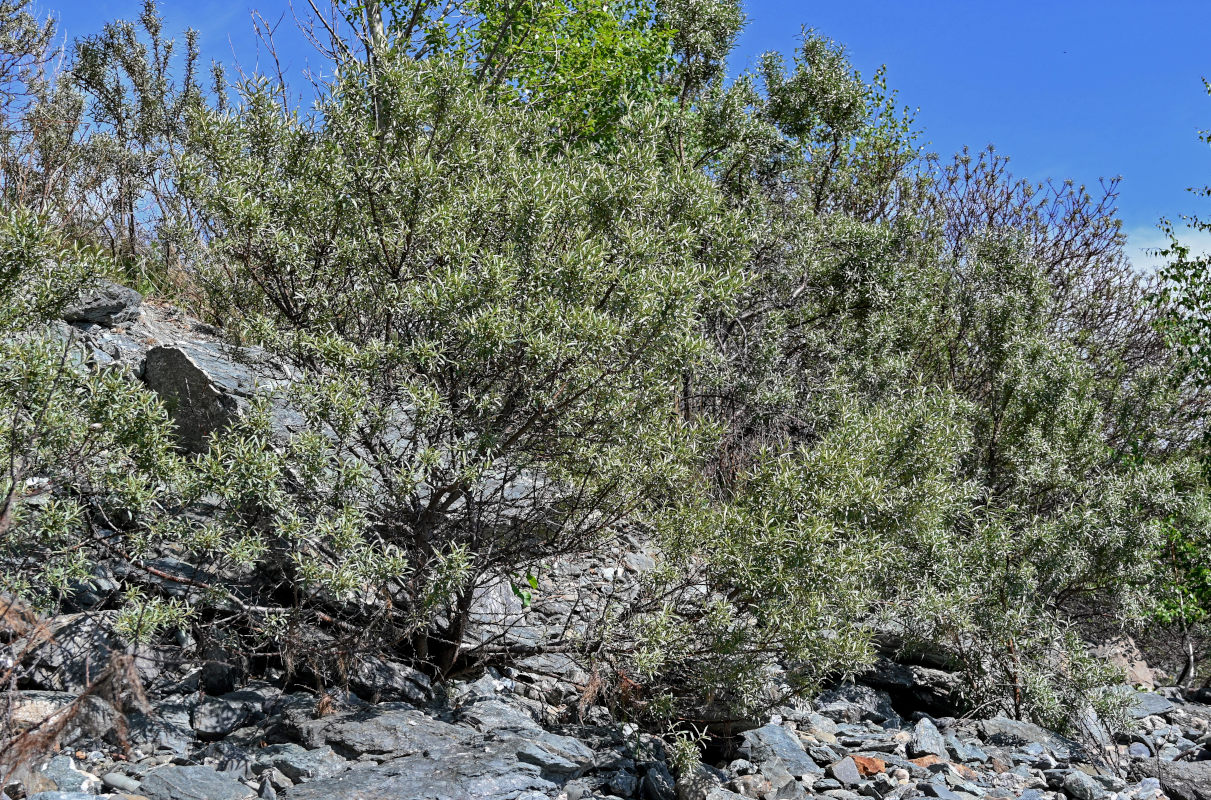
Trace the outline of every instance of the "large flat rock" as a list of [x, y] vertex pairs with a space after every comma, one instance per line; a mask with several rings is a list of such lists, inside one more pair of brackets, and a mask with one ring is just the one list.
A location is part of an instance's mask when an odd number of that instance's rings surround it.
[[337, 798], [356, 798], [360, 800], [400, 800], [404, 798], [431, 800], [547, 800], [558, 795], [558, 785], [544, 777], [540, 765], [519, 761], [513, 743], [492, 741], [472, 746], [465, 742], [439, 754], [417, 754], [388, 762], [376, 767], [355, 769], [334, 778], [314, 781], [291, 789], [286, 795], [287, 800], [333, 800]]
[[1163, 790], [1173, 800], [1211, 800], [1211, 761], [1187, 762], [1168, 762], [1156, 760], [1141, 762], [1139, 769], [1141, 773], [1159, 779]]

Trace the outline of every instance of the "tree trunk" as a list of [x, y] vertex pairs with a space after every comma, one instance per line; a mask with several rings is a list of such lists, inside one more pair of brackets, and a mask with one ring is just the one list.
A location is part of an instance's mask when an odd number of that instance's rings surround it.
[[376, 136], [382, 136], [385, 127], [380, 92], [377, 82], [379, 80], [382, 55], [386, 49], [386, 39], [382, 16], [381, 4], [372, 0], [366, 3], [364, 13], [366, 29], [366, 40], [367, 62], [369, 68], [374, 109], [375, 132]]

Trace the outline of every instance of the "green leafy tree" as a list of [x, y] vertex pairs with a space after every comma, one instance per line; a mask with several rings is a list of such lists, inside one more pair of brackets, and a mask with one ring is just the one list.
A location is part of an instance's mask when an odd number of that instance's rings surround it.
[[[368, 84], [376, 84], [382, 63], [395, 58], [453, 58], [463, 63], [481, 88], [498, 102], [519, 103], [551, 112], [548, 120], [568, 139], [606, 140], [631, 103], [641, 104], [670, 91], [665, 76], [673, 66], [672, 38], [675, 33], [662, 18], [659, 6], [650, 0], [612, 0], [603, 4], [574, 0], [521, 0], [506, 2], [408, 0], [404, 2], [341, 3], [340, 10], [349, 35], [329, 24], [333, 51], [339, 62], [364, 60]], [[381, 98], [373, 98], [380, 114], [384, 113]]]
[[[1199, 252], [1179, 235], [1178, 226], [1164, 219], [1160, 226], [1169, 243], [1157, 253], [1167, 261], [1158, 271], [1158, 283], [1150, 299], [1158, 312], [1158, 327], [1179, 357], [1177, 373], [1181, 380], [1205, 390], [1211, 385], [1211, 372], [1207, 346], [1211, 336], [1211, 256]], [[1167, 529], [1167, 542], [1162, 563], [1163, 592], [1157, 618], [1180, 632], [1185, 659], [1179, 678], [1181, 684], [1193, 680], [1206, 647], [1205, 634], [1199, 635], [1211, 610], [1211, 595], [1208, 591], [1207, 535], [1210, 528], [1205, 519], [1183, 520], [1175, 517]], [[1198, 234], [1211, 230], [1211, 222], [1196, 214], [1182, 217], [1188, 232]], [[1206, 467], [1208, 461], [1206, 436], [1202, 434], [1196, 450]], [[1189, 188], [1196, 197], [1211, 197], [1211, 186]], [[1200, 132], [1201, 141], [1211, 142], [1211, 132]], [[1211, 95], [1211, 83], [1204, 82], [1207, 92]]]

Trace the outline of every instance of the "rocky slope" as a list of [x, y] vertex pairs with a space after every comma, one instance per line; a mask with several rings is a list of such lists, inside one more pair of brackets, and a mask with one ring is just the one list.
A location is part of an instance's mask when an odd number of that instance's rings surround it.
[[[953, 678], [940, 670], [885, 662], [858, 683], [837, 686], [810, 702], [779, 708], [730, 740], [715, 742], [698, 768], [678, 772], [661, 742], [641, 733], [595, 700], [589, 675], [553, 645], [589, 625], [607, 602], [625, 602], [638, 576], [654, 564], [639, 542], [622, 537], [616, 552], [552, 565], [526, 606], [504, 585], [486, 587], [477, 597], [469, 647], [514, 654], [506, 666], [488, 667], [439, 687], [405, 664], [363, 657], [350, 671], [347, 690], [319, 694], [284, 685], [280, 673], [243, 669], [239, 658], [203, 657], [186, 649], [143, 648], [131, 662], [149, 691], [148, 705], [123, 713], [89, 687], [113, 651], [125, 651], [107, 632], [107, 592], [116, 591], [122, 564], [106, 565], [76, 601], [80, 610], [49, 622], [52, 639], [31, 649], [23, 669], [25, 689], [7, 694], [2, 718], [14, 729], [61, 719], [54, 754], [8, 776], [4, 796], [60, 800], [99, 797], [158, 800], [234, 800], [281, 797], [290, 800], [526, 800], [555, 799], [732, 800], [736, 798], [1023, 798], [1027, 800], [1211, 800], [1211, 706], [1175, 694], [1131, 693], [1134, 731], [1112, 738], [1093, 720], [1076, 740], [1009, 718], [955, 719], [949, 700]], [[126, 369], [168, 400], [186, 448], [199, 448], [210, 431], [229, 422], [272, 369], [255, 374], [231, 359], [209, 330], [167, 309], [141, 308], [137, 294], [111, 286], [70, 313], [64, 332], [80, 337], [95, 364]], [[187, 566], [164, 561], [155, 572], [167, 592], [188, 591]], [[283, 409], [279, 422], [289, 428], [291, 416]]]

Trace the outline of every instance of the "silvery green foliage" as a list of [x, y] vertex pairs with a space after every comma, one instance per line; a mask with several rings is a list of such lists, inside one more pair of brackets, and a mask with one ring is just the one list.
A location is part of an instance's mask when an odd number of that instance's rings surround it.
[[[137, 22], [121, 20], [107, 23], [99, 33], [76, 40], [65, 83], [80, 101], [83, 126], [78, 137], [75, 170], [79, 173], [77, 191], [86, 202], [76, 223], [87, 228], [88, 238], [103, 243], [128, 277], [162, 293], [177, 289], [196, 236], [195, 221], [173, 179], [173, 161], [180, 156], [184, 142], [187, 111], [206, 102], [206, 94], [200, 82], [197, 31], [187, 29], [179, 42], [166, 34], [156, 0], [145, 0]], [[214, 99], [221, 104], [224, 91], [222, 73], [216, 66]]]
[[[707, 429], [678, 420], [669, 409], [681, 377], [707, 348], [697, 323], [701, 309], [725, 299], [737, 286], [743, 232], [704, 176], [667, 161], [658, 119], [638, 112], [621, 122], [627, 134], [611, 145], [573, 153], [552, 136], [549, 121], [536, 110], [489, 105], [464, 70], [436, 59], [416, 63], [400, 59], [378, 74], [374, 92], [386, 119], [375, 127], [363, 72], [350, 66], [312, 119], [282, 112], [265, 85], [247, 85], [238, 111], [200, 119], [189, 184], [213, 231], [207, 280], [213, 306], [226, 312], [241, 335], [261, 343], [298, 370], [293, 398], [312, 430], [295, 445], [310, 458], [297, 490], [312, 517], [348, 519], [331, 544], [299, 562], [302, 575], [337, 575], [361, 564], [400, 563], [393, 576], [352, 573], [380, 610], [371, 624], [412, 637], [418, 656], [444, 670], [452, 664], [473, 591], [485, 578], [513, 572], [546, 555], [589, 548], [619, 520], [641, 512], [691, 478]], [[461, 563], [459, 581], [436, 580], [451, 563]]]
[[[863, 81], [838, 45], [809, 32], [790, 63], [772, 54], [730, 84], [721, 70], [744, 16], [731, 0], [604, 5], [601, 16], [570, 18], [575, 4], [544, 4], [533, 19], [470, 3], [506, 42], [531, 23], [551, 42], [626, 29], [637, 67], [586, 73], [573, 65], [614, 56], [582, 41], [559, 57], [486, 47], [472, 28], [442, 34], [440, 17], [409, 28], [411, 4], [390, 4], [394, 48], [371, 48], [370, 67], [347, 51], [311, 115], [284, 108], [285, 88], [253, 77], [232, 106], [205, 107], [189, 35], [178, 81], [152, 4], [136, 26], [118, 23], [79, 43], [70, 80], [40, 74], [49, 31], [19, 3], [0, 3], [0, 36], [15, 56], [0, 63], [6, 113], [37, 133], [5, 139], [0, 269], [0, 441], [8, 442], [0, 491], [5, 589], [52, 604], [101, 557], [125, 563], [120, 633], [135, 640], [221, 612], [233, 636], [275, 645], [291, 667], [307, 631], [349, 652], [387, 648], [441, 673], [455, 667], [476, 589], [493, 580], [518, 581], [545, 558], [591, 552], [623, 522], [645, 526], [661, 556], [635, 604], [603, 614], [603, 627], [579, 642], [630, 713], [649, 722], [725, 723], [827, 679], [861, 669], [879, 636], [960, 668], [969, 703], [1056, 723], [1090, 705], [1113, 712], [1106, 671], [1084, 653], [1079, 618], [1091, 609], [1125, 623], [1146, 618], [1157, 598], [1157, 559], [1176, 531], [1206, 529], [1206, 482], [1195, 460], [1208, 398], [1198, 362], [1183, 370], [1143, 301], [1151, 286], [1126, 266], [1110, 188], [1096, 200], [1081, 186], [1016, 182], [993, 153], [943, 163], [920, 155], [911, 122], [880, 74]], [[108, 267], [79, 241], [98, 241], [140, 270], [152, 244], [162, 266], [199, 257], [195, 287], [238, 344], [259, 344], [293, 376], [196, 457], [175, 452], [163, 408], [120, 373], [94, 370], [54, 318], [80, 287]], [[1178, 349], [1197, 357], [1206, 271], [1175, 244], [1166, 308]], [[148, 560], [167, 556], [199, 577], [170, 599]], [[584, 97], [541, 95], [556, 86], [584, 86]]]
[[770, 451], [787, 455], [843, 435], [862, 451], [855, 429], [844, 427], [854, 409], [902, 408], [907, 424], [915, 391], [954, 399], [944, 414], [960, 435], [944, 462], [955, 465], [937, 490], [951, 499], [945, 524], [888, 526], [861, 568], [877, 591], [857, 619], [904, 635], [965, 671], [971, 704], [992, 704], [1051, 721], [1097, 697], [1106, 674], [1085, 656], [1071, 621], [1093, 606], [1124, 620], [1140, 620], [1152, 600], [1162, 528], [1171, 515], [1198, 520], [1205, 495], [1188, 451], [1207, 396], [1183, 380], [1144, 306], [1147, 282], [1124, 266], [1111, 186], [1099, 201], [1069, 183], [1032, 187], [1013, 180], [1000, 158], [959, 156], [952, 168], [917, 158], [909, 118], [897, 114], [879, 78], [863, 85], [834, 45], [809, 37], [788, 75], [779, 58], [766, 58], [762, 73], [702, 92], [683, 141], [688, 157], [706, 169], [755, 231], [748, 284], [735, 306], [707, 320], [718, 349], [706, 368], [686, 379], [682, 405], [719, 422], [725, 433], [713, 470], [716, 512], [746, 501], [737, 491]]
[[73, 580], [82, 578], [110, 532], [102, 519], [127, 519], [155, 502], [160, 484], [173, 470], [167, 418], [154, 397], [129, 382], [121, 372], [91, 370], [70, 328], [52, 321], [97, 274], [97, 254], [68, 242], [40, 216], [15, 208], [0, 220], [0, 397], [0, 439], [5, 443], [0, 480], [0, 536], [3, 542], [5, 587], [10, 592], [32, 595], [47, 604]]
[[646, 688], [645, 714], [717, 723], [746, 718], [782, 698], [770, 692], [771, 678], [794, 693], [814, 688], [827, 678], [860, 672], [873, 658], [874, 621], [888, 590], [880, 581], [880, 566], [899, 556], [896, 548], [912, 536], [926, 542], [945, 536], [963, 515], [972, 488], [960, 479], [960, 457], [969, 441], [961, 419], [963, 404], [943, 394], [911, 391], [879, 407], [850, 406], [840, 411], [832, 429], [816, 443], [786, 452], [762, 451], [720, 501], [711, 501], [709, 492], [693, 493], [658, 518], [657, 539], [667, 560], [651, 578], [643, 603], [620, 612], [638, 639], [616, 653], [622, 673]]

